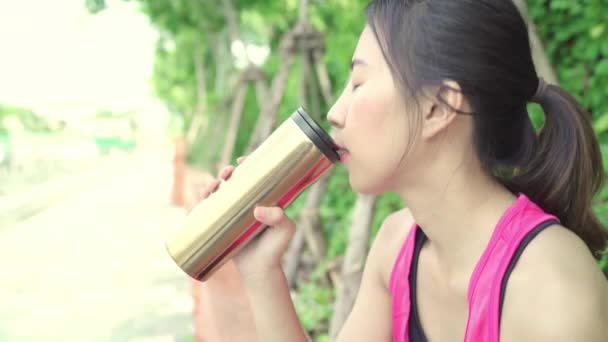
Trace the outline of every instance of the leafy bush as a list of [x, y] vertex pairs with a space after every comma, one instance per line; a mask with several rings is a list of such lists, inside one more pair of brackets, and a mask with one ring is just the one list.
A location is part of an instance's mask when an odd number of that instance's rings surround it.
[[[557, 73], [561, 86], [575, 96], [592, 115], [594, 128], [600, 141], [604, 158], [605, 167], [608, 167], [608, 11], [608, 1], [604, 0], [577, 1], [565, 0], [528, 0], [530, 18], [534, 21], [549, 58]], [[608, 188], [604, 187], [595, 201], [595, 209], [604, 225], [608, 225]], [[602, 267], [608, 271], [608, 253], [601, 263]]]

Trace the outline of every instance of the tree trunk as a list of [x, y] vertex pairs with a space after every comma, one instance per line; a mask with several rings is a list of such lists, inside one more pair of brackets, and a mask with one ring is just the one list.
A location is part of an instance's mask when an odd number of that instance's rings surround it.
[[299, 7], [299, 18], [300, 22], [307, 21], [308, 19], [308, 0], [300, 0]]
[[298, 92], [298, 99], [302, 107], [308, 108], [309, 102], [309, 95], [311, 95], [308, 90], [309, 76], [311, 71], [311, 67], [307, 60], [305, 51], [301, 51], [301, 61], [300, 80]]
[[[286, 276], [291, 289], [296, 281], [297, 270], [299, 266], [300, 255], [305, 241], [312, 254], [315, 262], [319, 263], [323, 261], [327, 254], [327, 244], [321, 231], [320, 226], [319, 207], [324, 195], [327, 191], [329, 176], [332, 172], [329, 172], [320, 178], [316, 183], [312, 185], [307, 197], [305, 206], [301, 213], [298, 221], [296, 225], [298, 229], [294, 238], [291, 242], [284, 261], [284, 267]], [[334, 283], [334, 277], [330, 276]]]
[[197, 103], [194, 117], [187, 132], [186, 138], [188, 145], [192, 144], [205, 122], [205, 116], [207, 112], [207, 94], [206, 81], [205, 62], [203, 58], [202, 48], [199, 41], [194, 50], [193, 57], [197, 86]]
[[206, 165], [208, 170], [216, 169], [219, 164], [223, 150], [225, 147], [225, 140], [228, 129], [230, 118], [226, 114], [213, 120], [213, 125], [209, 125], [207, 128], [204, 141], [207, 148], [209, 149], [206, 161]]
[[295, 286], [297, 276], [297, 272], [300, 264], [300, 256], [305, 243], [304, 234], [300, 227], [299, 221], [296, 225], [297, 229], [287, 249], [283, 258], [282, 266], [290, 289], [293, 289]]
[[235, 41], [240, 40], [239, 34], [238, 21], [235, 9], [233, 4], [231, 0], [222, 0], [222, 8], [224, 13], [224, 17], [226, 21], [229, 35], [231, 43]]
[[206, 110], [207, 98], [206, 76], [205, 63], [202, 47], [200, 42], [195, 46], [194, 56], [194, 60], [195, 72], [197, 84], [197, 99], [198, 109], [200, 113], [204, 114]]
[[308, 103], [312, 116], [316, 119], [321, 120], [322, 113], [321, 112], [319, 94], [320, 96], [319, 88], [318, 84], [319, 84], [314, 72], [314, 66], [313, 59], [311, 51], [304, 51], [302, 56], [303, 62], [306, 66], [306, 68], [308, 75], [306, 85], [308, 87], [307, 91], [308, 95]]
[[247, 90], [247, 84], [239, 82], [237, 86], [237, 94], [235, 98], [232, 106], [231, 115], [231, 119], [229, 125], [222, 156], [220, 166], [229, 165], [232, 157], [242, 114], [246, 96]]
[[[240, 34], [238, 24], [238, 18], [232, 0], [222, 0], [222, 5], [224, 13], [227, 23], [231, 44], [237, 41], [241, 41], [244, 45], [244, 42], [240, 38]], [[245, 45], [245, 56], [248, 64], [252, 64], [251, 59], [249, 55]]]
[[545, 49], [540, 38], [539, 37], [534, 22], [529, 17], [525, 0], [514, 0], [515, 4], [518, 8], [525, 21], [527, 22], [531, 46], [533, 58], [538, 75], [543, 78], [549, 83], [558, 85], [559, 83], [554, 70], [546, 54]]
[[266, 86], [265, 81], [260, 79], [261, 80], [256, 80], [255, 85], [256, 95], [259, 108], [259, 114], [264, 113], [265, 102], [267, 98], [267, 93], [268, 91]]
[[226, 76], [228, 72], [230, 65], [231, 55], [228, 50], [229, 50], [226, 46], [230, 44], [224, 39], [224, 34], [217, 34], [212, 40], [212, 44], [213, 48], [211, 50], [214, 61], [214, 64], [216, 68], [215, 87], [215, 92], [220, 94], [225, 92]]
[[313, 61], [321, 90], [321, 94], [323, 97], [325, 102], [329, 105], [333, 105], [333, 99], [330, 79], [328, 74], [327, 69], [322, 57], [322, 53], [319, 49], [313, 52]]
[[350, 231], [349, 241], [342, 267], [340, 287], [337, 290], [337, 298], [334, 307], [334, 313], [330, 327], [330, 339], [334, 340], [342, 327], [346, 318], [352, 309], [360, 284], [362, 273], [366, 258], [368, 245], [371, 231], [371, 226], [377, 197], [373, 195], [367, 195], [359, 194], [353, 214], [353, 224]]
[[286, 57], [280, 70], [273, 82], [270, 97], [270, 101], [263, 107], [265, 108], [261, 116], [258, 120], [262, 120], [256, 126], [256, 130], [253, 134], [249, 143], [247, 153], [248, 154], [256, 148], [271, 134], [278, 115], [279, 107], [285, 92], [289, 75], [289, 71], [294, 60], [294, 56], [290, 54]]
[[[301, 252], [305, 241], [317, 262], [321, 262], [327, 255], [327, 244], [321, 232], [319, 210], [323, 196], [327, 191], [331, 170], [314, 184], [313, 184], [307, 198], [306, 203], [299, 220], [296, 225], [298, 229], [286, 253], [283, 265], [290, 288], [294, 287], [296, 280], [297, 270], [299, 266]], [[329, 278], [334, 286], [338, 286], [340, 281], [339, 276], [335, 271], [329, 270]]]

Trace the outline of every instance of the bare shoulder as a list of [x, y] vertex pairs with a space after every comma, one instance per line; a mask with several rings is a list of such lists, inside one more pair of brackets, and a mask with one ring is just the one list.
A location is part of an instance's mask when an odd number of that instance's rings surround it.
[[382, 249], [377, 254], [380, 275], [384, 284], [388, 287], [391, 272], [395, 261], [404, 242], [414, 223], [414, 219], [409, 209], [404, 208], [387, 216], [383, 222], [378, 232], [374, 241], [374, 248]]
[[387, 290], [388, 283], [386, 274], [390, 274], [390, 269], [401, 245], [412, 224], [413, 220], [409, 211], [404, 209], [389, 215], [384, 221], [373, 243], [367, 258], [363, 272], [360, 287], [351, 312], [348, 316], [336, 341], [341, 342], [368, 341], [392, 341], [391, 316], [391, 298]]
[[531, 241], [522, 254], [508, 282], [504, 303], [501, 330], [501, 336], [508, 341], [538, 341], [542, 340], [561, 341], [608, 341], [608, 284], [596, 261], [582, 240], [571, 231], [560, 225], [554, 225], [547, 228]]

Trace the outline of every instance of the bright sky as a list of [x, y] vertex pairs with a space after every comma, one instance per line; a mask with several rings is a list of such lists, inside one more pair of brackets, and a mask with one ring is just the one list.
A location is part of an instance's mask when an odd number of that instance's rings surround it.
[[85, 0], [0, 0], [0, 103], [20, 105], [34, 109], [43, 114], [67, 113], [71, 111], [75, 114], [98, 107], [122, 110], [149, 105], [152, 100], [151, 89], [149, 84], [154, 58], [154, 47], [157, 36], [156, 30], [150, 25], [146, 16], [137, 10], [137, 1], [107, 0], [109, 8], [95, 15], [90, 15], [84, 6]]

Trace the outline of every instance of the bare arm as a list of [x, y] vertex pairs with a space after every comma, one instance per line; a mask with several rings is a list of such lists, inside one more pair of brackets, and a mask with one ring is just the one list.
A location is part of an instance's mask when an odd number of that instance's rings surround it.
[[547, 341], [562, 342], [574, 341], [603, 342], [608, 341], [608, 284], [595, 261], [582, 241], [571, 232], [562, 227], [554, 226], [542, 233], [530, 243], [514, 271], [507, 287], [501, 327], [502, 340], [523, 342], [532, 341]]
[[[527, 317], [527, 321], [520, 324], [521, 337], [516, 341], [541, 341], [564, 342], [574, 341], [603, 342], [608, 341], [608, 290], [605, 285], [600, 293], [599, 287], [585, 282], [585, 279], [574, 278], [567, 280], [561, 279], [562, 283], [546, 283], [542, 290], [538, 292], [536, 298], [530, 301], [528, 313], [522, 316]], [[556, 282], [560, 280], [552, 279]]]
[[287, 341], [300, 342], [306, 342], [310, 340], [302, 326], [296, 313], [289, 291], [287, 280], [282, 269], [277, 268], [257, 277], [249, 277], [244, 280], [244, 285], [249, 298], [259, 341], [270, 342], [282, 342]]
[[380, 342], [387, 342], [392, 341], [391, 298], [388, 288], [388, 278], [390, 272], [383, 274], [383, 270], [390, 270], [399, 249], [413, 222], [411, 214], [406, 208], [388, 216], [383, 223], [375, 239], [368, 255], [363, 273], [361, 285], [353, 308], [335, 342], [365, 342], [369, 341]]
[[[387, 275], [381, 272], [387, 262], [391, 265], [401, 243], [412, 221], [410, 211], [401, 211], [391, 215], [385, 220], [376, 237], [369, 253], [363, 273], [362, 282], [354, 306], [341, 331], [336, 341], [341, 342], [373, 341], [377, 342], [390, 341], [392, 337], [391, 320], [391, 300], [387, 287]], [[269, 272], [244, 278], [243, 282], [250, 301], [259, 340], [265, 342], [302, 341], [310, 341], [300, 322], [293, 305], [284, 273], [280, 268], [275, 268]]]
[[[259, 221], [272, 228], [268, 230], [259, 237], [252, 241], [232, 258], [241, 278], [241, 283], [248, 300], [250, 309], [246, 315], [248, 324], [250, 317], [255, 325], [257, 340], [265, 342], [280, 341], [310, 341], [301, 325], [295, 311], [290, 295], [286, 279], [280, 265], [280, 260], [289, 242], [295, 231], [295, 224], [286, 216], [281, 208], [275, 207], [264, 207], [255, 209], [254, 214]], [[222, 182], [217, 179], [201, 191], [201, 200], [217, 190]], [[231, 176], [235, 168], [227, 165], [219, 174], [219, 178], [227, 181]], [[245, 158], [241, 157], [236, 160], [240, 164]], [[232, 325], [234, 329], [239, 329], [243, 326], [236, 326]], [[239, 310], [239, 308], [228, 308], [228, 310]]]

